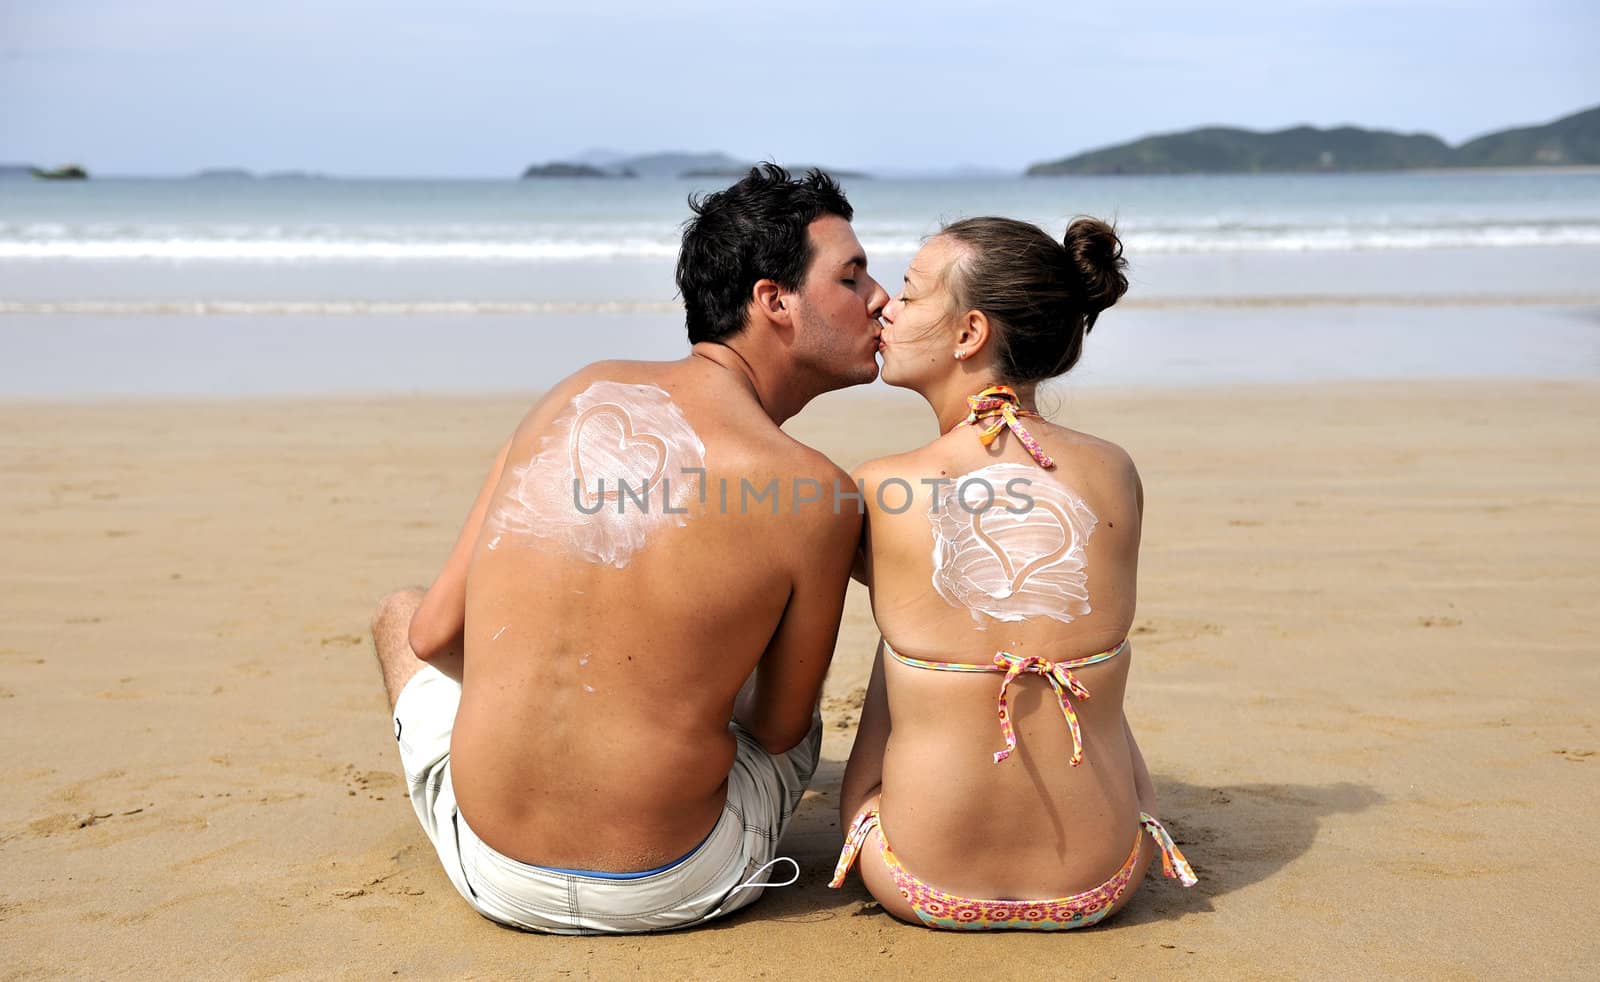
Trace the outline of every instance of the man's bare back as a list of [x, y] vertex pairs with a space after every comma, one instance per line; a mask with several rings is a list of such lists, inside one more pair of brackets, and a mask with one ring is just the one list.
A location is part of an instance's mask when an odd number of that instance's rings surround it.
[[[540, 865], [601, 870], [640, 870], [680, 857], [703, 839], [721, 811], [735, 742], [728, 726], [741, 687], [760, 662], [767, 705], [753, 708], [746, 725], [770, 753], [784, 752], [804, 738], [834, 642], [860, 520], [851, 502], [834, 512], [834, 482], [851, 487], [849, 475], [778, 429], [740, 377], [704, 357], [669, 363], [609, 362], [589, 367], [556, 387], [522, 422], [491, 477], [489, 497], [462, 535], [470, 540], [466, 579], [463, 693], [450, 752], [460, 813], [484, 842], [511, 858]], [[662, 448], [685, 431], [703, 447], [703, 456], [658, 467]], [[816, 503], [792, 507], [795, 483], [827, 489]], [[540, 511], [561, 506], [582, 521], [568, 529]], [[555, 500], [529, 502], [535, 485], [555, 489]], [[573, 561], [574, 543], [592, 547], [586, 561]], [[620, 476], [637, 494], [612, 492]], [[682, 416], [663, 418], [662, 401]], [[778, 498], [759, 496], [777, 482]]]
[[724, 191], [692, 201], [677, 272], [691, 348], [688, 357], [670, 363], [604, 362], [567, 378], [535, 406], [500, 452], [444, 567], [427, 592], [400, 591], [381, 602], [372, 628], [413, 807], [453, 886], [479, 912], [504, 924], [554, 933], [639, 932], [687, 926], [737, 910], [762, 894], [782, 836], [816, 768], [821, 741], [816, 705], [835, 641], [862, 520], [849, 475], [778, 428], [818, 394], [875, 379], [885, 291], [872, 279], [842, 191], [819, 171], [797, 178], [766, 164]]

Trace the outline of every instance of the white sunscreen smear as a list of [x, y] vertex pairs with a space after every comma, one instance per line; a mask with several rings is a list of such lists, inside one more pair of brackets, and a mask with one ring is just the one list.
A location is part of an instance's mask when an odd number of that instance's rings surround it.
[[984, 618], [1012, 622], [1043, 615], [1066, 623], [1089, 613], [1085, 546], [1099, 520], [1080, 496], [1035, 466], [998, 463], [975, 471], [939, 488], [929, 515], [933, 533], [933, 587], [948, 603], [968, 609], [981, 628]]
[[503, 536], [534, 536], [562, 543], [589, 561], [623, 568], [657, 528], [686, 525], [690, 503], [700, 500], [705, 446], [666, 391], [656, 386], [600, 381], [580, 392], [555, 420], [532, 460], [513, 469], [507, 491], [490, 517], [493, 529]]

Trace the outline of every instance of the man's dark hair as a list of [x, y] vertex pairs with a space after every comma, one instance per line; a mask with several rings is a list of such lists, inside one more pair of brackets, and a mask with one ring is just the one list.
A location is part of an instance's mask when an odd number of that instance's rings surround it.
[[771, 279], [787, 290], [799, 290], [812, 257], [807, 228], [817, 218], [831, 214], [851, 221], [854, 212], [835, 180], [815, 168], [798, 180], [775, 163], [762, 163], [730, 188], [704, 195], [690, 195], [689, 204], [695, 216], [685, 223], [675, 279], [686, 309], [686, 321], [690, 342], [722, 342], [743, 330], [752, 288], [761, 279]]

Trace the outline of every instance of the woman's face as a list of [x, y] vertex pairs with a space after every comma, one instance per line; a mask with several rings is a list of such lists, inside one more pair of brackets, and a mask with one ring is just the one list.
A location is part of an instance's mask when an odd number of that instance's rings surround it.
[[949, 266], [959, 255], [959, 247], [942, 235], [928, 241], [916, 255], [907, 270], [902, 291], [886, 305], [882, 314], [883, 326], [881, 334], [882, 379], [888, 384], [921, 391], [930, 383], [956, 371], [959, 363], [953, 357], [955, 328], [954, 303], [947, 286]]

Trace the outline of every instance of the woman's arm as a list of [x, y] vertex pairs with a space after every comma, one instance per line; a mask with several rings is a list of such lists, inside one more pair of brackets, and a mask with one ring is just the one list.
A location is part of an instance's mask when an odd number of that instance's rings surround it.
[[[884, 641], [880, 636], [853, 746], [842, 782], [840, 796], [841, 828], [847, 828], [861, 807], [880, 793], [884, 758], [891, 725], [884, 670]], [[884, 458], [863, 463], [856, 468], [852, 478], [861, 497], [864, 511], [861, 534], [853, 577], [871, 591], [874, 585], [872, 535], [874, 492], [884, 474]]]
[[853, 746], [842, 782], [840, 797], [841, 826], [845, 828], [866, 801], [880, 792], [886, 743], [892, 730], [884, 671], [884, 645], [880, 638]]
[[1131, 757], [1136, 792], [1141, 811], [1154, 817], [1159, 817], [1155, 790], [1144, 759], [1125, 716], [1124, 717], [1124, 729]]
[[412, 649], [419, 659], [428, 661], [448, 652], [460, 650], [464, 625], [467, 575], [473, 550], [504, 468], [511, 444], [509, 439], [501, 449], [472, 507], [455, 544], [440, 573], [426, 592], [411, 622], [408, 635]]

